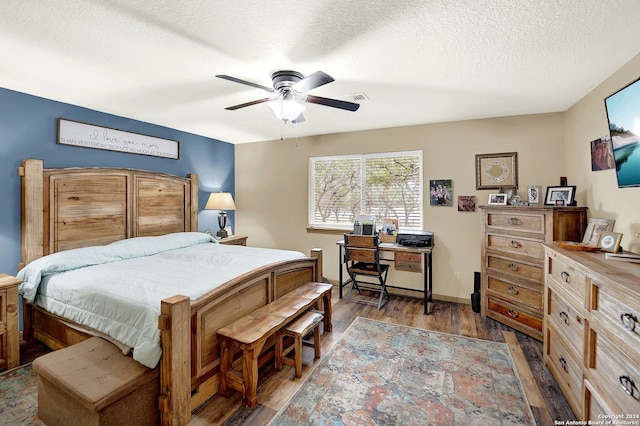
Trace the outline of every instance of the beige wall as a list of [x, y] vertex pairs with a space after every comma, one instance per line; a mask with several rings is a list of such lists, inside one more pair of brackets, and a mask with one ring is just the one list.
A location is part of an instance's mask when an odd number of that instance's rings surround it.
[[[429, 179], [452, 179], [454, 198], [460, 195], [476, 195], [478, 205], [485, 204], [490, 191], [476, 191], [475, 186], [475, 154], [517, 151], [519, 163], [519, 195], [526, 199], [526, 185], [558, 186], [560, 176], [567, 176], [570, 185], [577, 185], [578, 205], [587, 205], [596, 217], [616, 218], [617, 222], [615, 230], [626, 234], [622, 244], [640, 250], [637, 238], [631, 238], [632, 232], [639, 232], [640, 210], [640, 188], [618, 189], [614, 171], [591, 172], [589, 142], [607, 133], [607, 122], [602, 99], [640, 75], [640, 55], [565, 113], [521, 116], [386, 129], [280, 140], [263, 143], [236, 145], [236, 233], [249, 236], [249, 245], [293, 249], [307, 253], [313, 246], [324, 249], [324, 275], [334, 281], [338, 276], [338, 250], [336, 244], [342, 235], [307, 231], [308, 177], [308, 158], [314, 156], [410, 150], [423, 149], [425, 189], [424, 228], [435, 233], [434, 268], [434, 292], [437, 297], [468, 302], [473, 286], [473, 271], [480, 271], [480, 210], [473, 213], [458, 212], [456, 207], [433, 207], [429, 206], [428, 183]], [[420, 274], [391, 271], [388, 284], [419, 289], [422, 285]]]
[[[423, 150], [425, 188], [424, 228], [435, 233], [436, 243], [433, 272], [435, 294], [450, 299], [467, 301], [473, 289], [473, 273], [480, 270], [480, 210], [473, 213], [458, 212], [456, 207], [433, 207], [429, 205], [428, 186], [430, 179], [452, 179], [454, 199], [459, 195], [476, 195], [478, 204], [485, 204], [490, 191], [476, 191], [475, 186], [475, 154], [517, 151], [519, 158], [519, 194], [524, 197], [527, 185], [557, 185], [564, 165], [563, 134], [563, 114], [546, 114], [407, 127], [318, 136], [236, 146], [236, 233], [248, 235], [250, 246], [287, 248], [308, 252], [311, 247], [321, 247], [325, 253], [324, 274], [331, 280], [338, 279], [338, 250], [336, 244], [342, 235], [307, 232], [308, 176], [308, 158], [314, 156], [410, 150]], [[421, 274], [391, 271], [387, 281], [389, 285], [419, 289], [423, 286]]]
[[608, 134], [608, 125], [604, 100], [608, 96], [640, 77], [640, 55], [638, 55], [587, 95], [566, 112], [565, 144], [567, 153], [566, 162], [567, 175], [577, 187], [578, 203], [589, 206], [590, 216], [617, 220], [613, 231], [623, 233], [622, 245], [625, 249], [640, 253], [640, 238], [634, 236], [640, 233], [640, 188], [618, 188], [615, 171], [610, 170], [591, 172], [589, 142]]

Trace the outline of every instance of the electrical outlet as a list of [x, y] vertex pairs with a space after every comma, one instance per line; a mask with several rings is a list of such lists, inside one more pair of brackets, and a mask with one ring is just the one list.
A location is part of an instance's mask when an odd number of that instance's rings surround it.
[[455, 284], [456, 283], [460, 283], [461, 279], [461, 275], [460, 272], [454, 272], [453, 276]]

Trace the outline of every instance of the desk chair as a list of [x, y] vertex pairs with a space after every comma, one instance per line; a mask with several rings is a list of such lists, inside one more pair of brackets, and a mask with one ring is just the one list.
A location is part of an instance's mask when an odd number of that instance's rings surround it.
[[[389, 265], [380, 263], [379, 250], [379, 240], [377, 235], [372, 236], [364, 235], [344, 234], [344, 260], [352, 284], [345, 303], [350, 303], [352, 297], [352, 293], [355, 288], [361, 295], [361, 289], [373, 291], [379, 291], [380, 295], [377, 302], [360, 298], [353, 300], [362, 303], [377, 305], [378, 310], [389, 300], [389, 295], [386, 289], [386, 281]], [[367, 280], [358, 279], [359, 275], [361, 277], [367, 277]], [[386, 296], [385, 303], [382, 302]], [[377, 279], [377, 282], [370, 280]]]

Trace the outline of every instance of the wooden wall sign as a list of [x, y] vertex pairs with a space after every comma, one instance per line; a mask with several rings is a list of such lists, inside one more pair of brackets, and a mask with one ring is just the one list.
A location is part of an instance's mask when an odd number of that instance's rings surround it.
[[174, 159], [179, 159], [179, 142], [172, 140], [134, 133], [106, 127], [58, 118], [58, 128], [57, 143], [60, 144], [115, 151]]

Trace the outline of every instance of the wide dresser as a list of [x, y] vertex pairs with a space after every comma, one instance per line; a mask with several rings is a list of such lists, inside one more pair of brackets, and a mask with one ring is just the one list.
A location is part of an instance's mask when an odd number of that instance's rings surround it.
[[577, 418], [592, 424], [606, 424], [607, 419], [614, 424], [640, 424], [640, 322], [640, 264], [606, 259], [604, 253], [565, 250], [552, 243], [545, 245], [544, 361], [553, 374]]
[[481, 206], [482, 214], [482, 264], [481, 313], [483, 317], [490, 317], [537, 339], [542, 341], [543, 331], [544, 255], [543, 243], [551, 243], [555, 241], [581, 241], [585, 232], [587, 220], [587, 207], [517, 206]]

